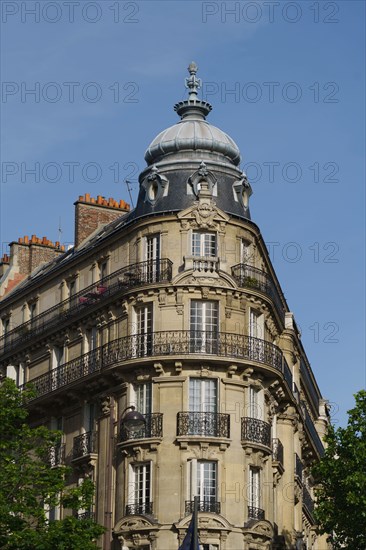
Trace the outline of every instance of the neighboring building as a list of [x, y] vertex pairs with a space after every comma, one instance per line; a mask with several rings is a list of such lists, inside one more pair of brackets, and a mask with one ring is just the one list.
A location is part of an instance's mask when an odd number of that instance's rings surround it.
[[[205, 120], [212, 106], [197, 98], [196, 66], [191, 63], [186, 83], [190, 97], [174, 106], [181, 120], [154, 138], [145, 155], [147, 166], [140, 175], [140, 190], [136, 208], [130, 212], [127, 203], [86, 195], [76, 202], [75, 247], [65, 252], [45, 239], [20, 239], [0, 265], [2, 279], [0, 361], [3, 371], [21, 385], [32, 381], [38, 395], [30, 402], [31, 422], [63, 430], [63, 443], [50, 454], [53, 465], [63, 462], [74, 467], [75, 483], [90, 475], [96, 482], [95, 508], [86, 511], [107, 527], [103, 549], [175, 550], [183, 539], [191, 518], [194, 496], [199, 496], [199, 534], [202, 550], [219, 550], [299, 548], [326, 550], [325, 538], [316, 537], [313, 515], [313, 490], [309, 467], [324, 452], [321, 439], [327, 428], [328, 412], [306, 356], [294, 318], [288, 308], [258, 227], [250, 220], [249, 205], [251, 186], [239, 168], [240, 152], [231, 137]], [[145, 426], [138, 432], [127, 431], [122, 422], [127, 407], [133, 405], [145, 417]], [[52, 518], [62, 517], [63, 510], [50, 510]]]

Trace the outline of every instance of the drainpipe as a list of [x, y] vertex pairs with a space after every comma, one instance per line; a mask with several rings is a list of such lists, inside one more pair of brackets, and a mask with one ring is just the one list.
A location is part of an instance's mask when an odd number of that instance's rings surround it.
[[106, 480], [105, 503], [104, 510], [105, 508], [105, 521], [106, 531], [104, 535], [104, 539], [103, 550], [110, 550], [111, 546], [112, 534], [112, 478], [113, 454], [114, 450], [114, 414], [115, 404], [114, 397], [110, 395], [110, 405], [109, 424], [108, 431], [107, 454], [106, 470], [107, 470]]

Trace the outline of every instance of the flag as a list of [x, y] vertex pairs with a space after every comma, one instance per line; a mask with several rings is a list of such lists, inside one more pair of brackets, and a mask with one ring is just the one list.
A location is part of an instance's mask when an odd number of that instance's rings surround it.
[[[179, 549], [180, 550], [200, 550], [198, 539], [197, 530], [197, 521], [198, 515], [196, 509], [193, 512], [191, 521], [189, 526], [185, 537]], [[196, 537], [195, 535], [196, 532]]]

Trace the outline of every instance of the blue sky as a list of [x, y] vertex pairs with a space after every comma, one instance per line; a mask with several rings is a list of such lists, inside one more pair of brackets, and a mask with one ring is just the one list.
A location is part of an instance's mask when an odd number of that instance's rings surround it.
[[84, 192], [128, 200], [125, 178], [133, 180], [133, 193], [136, 198], [138, 172], [144, 168], [144, 151], [157, 133], [178, 121], [172, 105], [186, 96], [184, 80], [190, 60], [196, 60], [203, 83], [202, 95], [214, 106], [208, 120], [228, 133], [239, 145], [246, 171], [254, 191], [251, 202], [252, 218], [260, 227], [291, 310], [301, 328], [303, 342], [323, 394], [332, 404], [333, 421], [344, 424], [347, 410], [353, 405], [352, 394], [365, 386], [365, 173], [364, 164], [365, 142], [364, 110], [365, 74], [365, 3], [361, 1], [313, 2], [267, 2], [133, 1], [103, 0], [95, 2], [2, 1], [1, 64], [2, 71], [1, 122], [2, 146], [1, 214], [0, 235], [2, 253], [7, 251], [7, 244], [20, 236], [35, 234], [57, 241], [60, 218], [63, 243], [73, 243], [73, 202]]

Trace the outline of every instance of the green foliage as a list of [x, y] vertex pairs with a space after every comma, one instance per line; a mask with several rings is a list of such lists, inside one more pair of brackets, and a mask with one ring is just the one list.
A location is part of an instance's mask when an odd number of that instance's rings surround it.
[[313, 468], [313, 474], [318, 487], [316, 492], [317, 500], [317, 506], [315, 510], [315, 517], [319, 525], [320, 533], [329, 533], [334, 549], [343, 548], [349, 550], [360, 550], [366, 548], [366, 390], [362, 390], [355, 394], [356, 406], [348, 412], [349, 416], [347, 427], [335, 429], [332, 425], [325, 439], [328, 445], [323, 458]]
[[24, 405], [33, 394], [32, 390], [20, 392], [12, 380], [6, 378], [0, 387], [0, 550], [92, 550], [97, 548], [96, 539], [104, 532], [104, 528], [87, 519], [81, 519], [71, 516], [59, 521], [48, 522], [45, 508], [60, 505], [75, 511], [89, 509], [93, 501], [94, 485], [87, 478], [81, 486], [73, 488], [66, 488], [66, 480], [71, 471], [64, 466], [52, 467], [50, 460], [50, 449], [60, 442], [60, 433], [48, 430], [44, 425], [32, 429], [27, 423], [27, 411]]

